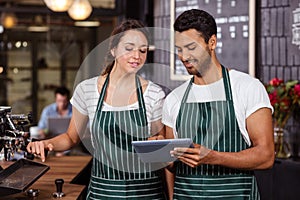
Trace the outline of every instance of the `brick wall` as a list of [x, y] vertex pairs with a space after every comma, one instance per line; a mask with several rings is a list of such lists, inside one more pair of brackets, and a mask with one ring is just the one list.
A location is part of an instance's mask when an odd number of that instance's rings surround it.
[[[293, 79], [300, 80], [300, 50], [299, 46], [292, 44], [293, 34], [292, 35], [293, 13], [294, 10], [300, 7], [300, 0], [261, 0], [261, 4], [258, 4], [257, 23], [258, 30], [257, 35], [257, 72], [258, 72], [257, 76], [265, 83], [274, 77], [277, 77], [285, 80], [285, 81]], [[291, 134], [290, 139], [296, 140], [300, 139], [299, 135], [300, 125], [299, 121], [292, 119], [288, 122], [287, 129]]]
[[261, 3], [256, 6], [258, 6], [257, 20], [257, 69], [257, 75], [264, 83], [274, 77], [278, 77], [285, 80], [296, 79], [300, 80], [300, 50], [298, 46], [292, 43], [292, 37], [293, 11], [298, 7], [300, 2], [297, 0], [261, 0]]

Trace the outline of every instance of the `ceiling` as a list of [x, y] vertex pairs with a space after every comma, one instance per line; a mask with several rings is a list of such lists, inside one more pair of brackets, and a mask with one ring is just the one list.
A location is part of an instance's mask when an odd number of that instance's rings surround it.
[[[18, 20], [17, 26], [15, 28], [32, 25], [37, 23], [37, 19], [41, 20], [42, 18], [42, 23], [45, 23], [59, 26], [63, 25], [72, 26], [74, 25], [74, 21], [68, 16], [67, 12], [54, 12], [47, 8], [47, 7], [43, 0], [0, 0], [0, 13], [7, 12], [12, 12], [17, 16]], [[102, 22], [100, 23], [111, 23], [111, 18], [113, 17], [122, 15], [124, 9], [123, 8], [124, 0], [89, 0], [93, 8], [92, 15], [86, 20], [97, 20]]]
[[[0, 5], [4, 5], [8, 3], [13, 4], [11, 5], [16, 5], [20, 6], [24, 5], [29, 6], [45, 6], [45, 4], [43, 0], [4, 0], [0, 2]], [[94, 8], [99, 8], [114, 9], [116, 4], [115, 0], [89, 0], [89, 1]]]

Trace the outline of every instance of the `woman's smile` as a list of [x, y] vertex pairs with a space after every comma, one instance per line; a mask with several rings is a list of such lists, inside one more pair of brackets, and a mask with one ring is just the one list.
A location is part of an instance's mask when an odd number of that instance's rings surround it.
[[129, 65], [134, 68], [135, 68], [139, 67], [140, 63], [138, 62], [129, 62]]

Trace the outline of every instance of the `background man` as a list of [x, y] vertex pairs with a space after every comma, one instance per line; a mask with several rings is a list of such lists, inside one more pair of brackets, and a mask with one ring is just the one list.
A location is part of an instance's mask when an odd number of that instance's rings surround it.
[[40, 139], [44, 139], [45, 138], [47, 134], [48, 122], [48, 118], [51, 117], [71, 117], [72, 113], [72, 106], [69, 101], [70, 95], [70, 94], [69, 90], [65, 87], [58, 87], [55, 91], [55, 103], [53, 103], [45, 107], [42, 112], [38, 125], [39, 131], [39, 135]]

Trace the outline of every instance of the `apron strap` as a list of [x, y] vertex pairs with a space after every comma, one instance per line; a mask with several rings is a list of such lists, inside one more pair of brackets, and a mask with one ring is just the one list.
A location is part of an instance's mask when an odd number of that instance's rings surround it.
[[105, 81], [101, 90], [97, 106], [96, 112], [102, 110], [102, 106], [106, 92], [107, 87], [109, 82], [110, 73], [109, 72]]
[[[136, 88], [137, 96], [138, 100], [139, 108], [142, 108], [144, 113], [144, 117], [145, 117], [147, 123], [146, 110], [146, 109], [143, 96], [142, 86], [139, 79], [137, 75], [135, 76]], [[104, 99], [106, 92], [107, 87], [109, 82], [110, 73], [109, 73], [103, 85], [102, 89], [100, 93], [99, 100], [97, 106], [97, 110], [95, 111], [100, 111], [102, 108], [102, 104], [103, 106]]]
[[147, 123], [146, 109], [145, 104], [143, 96], [143, 92], [141, 83], [138, 76], [136, 74], [136, 79], [137, 95], [139, 106], [139, 108], [142, 108], [144, 114], [144, 118], [146, 121], [146, 125], [148, 122]]
[[[229, 77], [229, 73], [227, 69], [222, 65], [221, 64], [222, 70], [222, 72], [223, 82], [225, 90], [226, 100], [232, 100], [232, 93], [230, 81]], [[181, 102], [181, 105], [185, 103], [186, 103], [190, 90], [191, 87], [193, 82], [194, 82], [194, 77], [192, 77], [187, 87]]]
[[[222, 70], [222, 72], [223, 82], [225, 90], [226, 100], [231, 101], [232, 101], [232, 92], [230, 83], [229, 74], [228, 70], [222, 65], [221, 64]], [[187, 100], [190, 90], [194, 81], [194, 77], [193, 76], [190, 80], [183, 97], [181, 101], [181, 103], [178, 115], [177, 114], [177, 118], [179, 118], [176, 123], [176, 130], [178, 125], [177, 122], [181, 121], [181, 115], [183, 111], [182, 110], [183, 104], [185, 104]]]
[[191, 80], [190, 80], [185, 92], [183, 98], [182, 98], [180, 107], [179, 112], [177, 116], [176, 125], [176, 130], [178, 130], [179, 124], [179, 123], [181, 120], [183, 104], [185, 104], [186, 101], [191, 87], [193, 82], [194, 82], [194, 77], [192, 77]]
[[233, 98], [232, 97], [232, 93], [230, 81], [229, 74], [228, 70], [222, 65], [220, 66], [222, 66], [222, 70], [223, 82], [225, 90], [226, 100], [230, 100], [230, 102]]
[[185, 103], [186, 102], [191, 88], [193, 81], [194, 83], [194, 78], [193, 76], [190, 80], [190, 81], [188, 85], [185, 93], [182, 99], [181, 104]]

